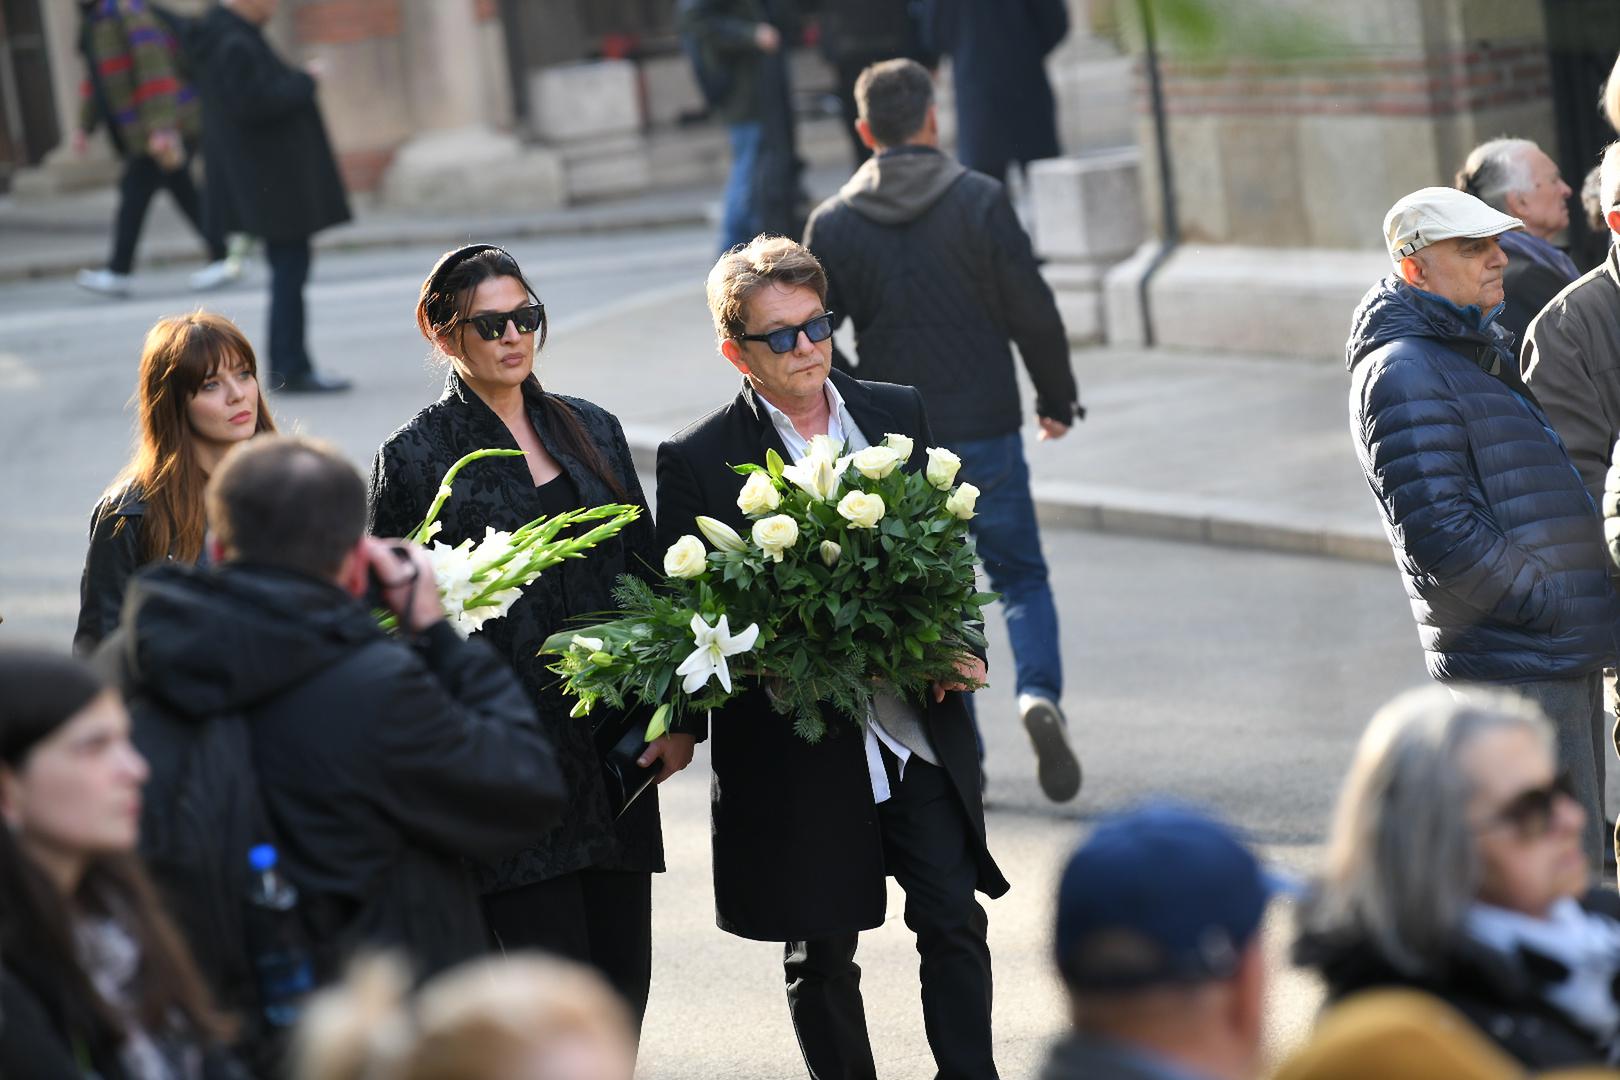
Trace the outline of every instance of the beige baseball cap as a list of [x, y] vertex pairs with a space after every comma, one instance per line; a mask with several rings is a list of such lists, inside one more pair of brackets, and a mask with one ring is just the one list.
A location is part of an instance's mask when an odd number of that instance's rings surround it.
[[1495, 236], [1511, 230], [1525, 228], [1521, 220], [1498, 211], [1472, 195], [1451, 187], [1426, 187], [1404, 196], [1391, 207], [1384, 220], [1384, 232], [1391, 259], [1398, 265], [1401, 259], [1439, 241], [1452, 238], [1477, 238]]

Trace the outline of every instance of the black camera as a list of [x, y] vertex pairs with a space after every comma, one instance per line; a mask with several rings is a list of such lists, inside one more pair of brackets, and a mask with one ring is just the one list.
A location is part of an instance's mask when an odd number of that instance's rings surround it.
[[[390, 576], [394, 577], [393, 586], [408, 583], [414, 586], [417, 576], [417, 568], [411, 557], [409, 546], [401, 543], [387, 545], [389, 552], [399, 564], [400, 573]], [[387, 586], [378, 573], [375, 563], [367, 565], [367, 588], [362, 600], [368, 608], [390, 610], [384, 597]]]

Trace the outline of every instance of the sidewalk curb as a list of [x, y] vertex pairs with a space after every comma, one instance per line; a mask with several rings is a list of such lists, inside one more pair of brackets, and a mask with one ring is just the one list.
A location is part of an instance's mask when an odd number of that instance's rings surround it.
[[[1388, 541], [1377, 527], [1324, 521], [1309, 515], [1291, 515], [1275, 507], [1244, 504], [1239, 501], [1195, 496], [1176, 496], [1118, 488], [1066, 483], [1034, 482], [1032, 490], [1041, 525], [1055, 529], [1070, 529], [1320, 557], [1389, 566], [1394, 559]], [[657, 441], [645, 430], [626, 430], [635, 466], [646, 476], [655, 474]]]
[[[457, 244], [481, 237], [506, 240], [553, 236], [570, 236], [706, 225], [710, 222], [706, 208], [695, 205], [652, 207], [606, 204], [539, 213], [488, 218], [476, 221], [388, 220], [362, 219], [319, 235], [313, 244], [316, 251], [351, 251], [434, 243]], [[82, 253], [46, 250], [31, 254], [13, 264], [0, 259], [0, 282], [67, 276], [88, 265]], [[153, 267], [192, 263], [200, 266], [204, 258], [199, 242], [192, 236], [150, 236], [143, 245], [139, 266]], [[49, 233], [39, 232], [41, 248], [49, 248]], [[22, 236], [23, 230], [12, 230], [12, 237]]]

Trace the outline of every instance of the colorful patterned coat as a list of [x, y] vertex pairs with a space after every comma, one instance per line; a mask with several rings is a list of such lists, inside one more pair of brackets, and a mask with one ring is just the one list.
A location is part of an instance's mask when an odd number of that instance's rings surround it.
[[105, 122], [115, 147], [125, 158], [146, 153], [149, 139], [155, 131], [178, 130], [187, 141], [195, 138], [200, 132], [200, 114], [196, 94], [182, 74], [179, 47], [165, 19], [147, 0], [91, 0], [81, 3], [80, 50], [86, 65], [86, 76], [81, 85], [81, 130], [88, 134]]

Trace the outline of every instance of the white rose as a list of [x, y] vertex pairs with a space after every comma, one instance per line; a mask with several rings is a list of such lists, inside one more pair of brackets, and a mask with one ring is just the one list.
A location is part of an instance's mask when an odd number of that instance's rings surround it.
[[901, 434], [893, 433], [886, 433], [882, 444], [896, 452], [902, 462], [909, 460], [913, 452], [914, 444], [912, 438]]
[[699, 516], [695, 518], [695, 523], [706, 539], [719, 551], [738, 552], [746, 550], [746, 546], [739, 534], [727, 524], [709, 516]]
[[688, 534], [678, 539], [668, 550], [664, 557], [664, 571], [669, 577], [692, 578], [702, 575], [706, 568], [706, 552], [701, 541], [695, 536]]
[[945, 508], [956, 517], [963, 520], [968, 520], [975, 516], [975, 505], [980, 493], [979, 489], [970, 483], [964, 482], [955, 489], [945, 502]]
[[925, 474], [929, 483], [940, 490], [949, 490], [961, 465], [961, 459], [954, 453], [947, 449], [930, 446], [927, 451], [928, 460]]
[[881, 496], [856, 491], [846, 494], [837, 506], [837, 512], [856, 528], [872, 528], [883, 518], [886, 508]]
[[775, 562], [781, 562], [785, 550], [795, 545], [799, 535], [798, 525], [791, 516], [780, 514], [762, 519], [754, 524], [751, 531], [752, 540]]
[[829, 568], [834, 567], [841, 557], [841, 546], [830, 540], [824, 540], [820, 545], [819, 552], [821, 560]]
[[880, 445], [868, 447], [852, 455], [852, 464], [856, 470], [869, 479], [880, 480], [891, 474], [904, 460], [897, 451], [889, 447]]
[[760, 470], [749, 475], [737, 498], [737, 504], [744, 514], [751, 516], [757, 516], [774, 510], [780, 505], [781, 497], [768, 473]]

